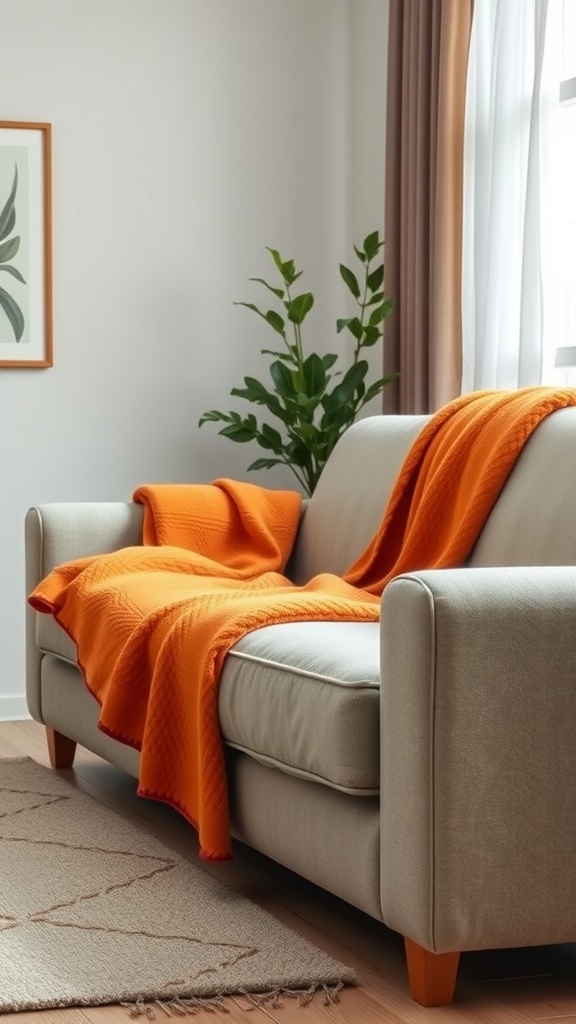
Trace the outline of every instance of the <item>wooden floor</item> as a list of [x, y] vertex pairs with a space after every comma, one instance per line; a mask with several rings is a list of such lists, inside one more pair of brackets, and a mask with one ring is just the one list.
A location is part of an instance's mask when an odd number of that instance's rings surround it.
[[[337, 1006], [325, 1007], [317, 997], [306, 1010], [290, 1005], [275, 1011], [252, 1010], [247, 1017], [247, 1005], [230, 1000], [228, 1013], [203, 1011], [193, 1019], [218, 1024], [271, 1024], [390, 1024], [520, 1024], [531, 1021], [576, 1022], [576, 944], [543, 948], [463, 954], [454, 1004], [449, 1008], [425, 1009], [412, 1002], [407, 991], [402, 942], [397, 935], [361, 913], [246, 848], [239, 846], [233, 861], [206, 867], [227, 884], [234, 886], [317, 945], [355, 968], [358, 976], [358, 986], [344, 990]], [[79, 749], [74, 771], [63, 773], [84, 790], [133, 821], [139, 821], [164, 842], [182, 854], [196, 858], [195, 836], [183, 820], [170, 808], [137, 798], [133, 780], [94, 756]], [[0, 1024], [113, 1024], [130, 1020], [125, 1008], [109, 1006], [0, 1016]], [[0, 723], [0, 758], [27, 755], [47, 765], [43, 730], [34, 722]]]

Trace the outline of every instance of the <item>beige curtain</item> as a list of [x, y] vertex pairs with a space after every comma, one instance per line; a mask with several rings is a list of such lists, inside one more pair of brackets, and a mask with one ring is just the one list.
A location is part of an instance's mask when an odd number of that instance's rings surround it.
[[418, 413], [434, 411], [460, 393], [462, 357], [461, 288], [463, 143], [466, 75], [473, 0], [390, 0], [386, 148], [385, 245], [386, 294], [395, 300], [395, 309], [386, 322], [384, 334], [384, 373], [400, 371], [399, 380], [384, 390], [384, 407], [387, 412]]

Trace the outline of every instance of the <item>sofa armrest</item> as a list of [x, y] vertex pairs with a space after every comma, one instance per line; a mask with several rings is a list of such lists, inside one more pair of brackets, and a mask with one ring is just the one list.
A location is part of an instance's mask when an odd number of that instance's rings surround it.
[[576, 759], [576, 567], [517, 567], [423, 571], [398, 577], [385, 590], [382, 600], [381, 780], [382, 848], [382, 912], [386, 924], [434, 952], [566, 942], [576, 939]]
[[[26, 596], [32, 591], [38, 582], [56, 566], [72, 559], [108, 552], [141, 543], [143, 506], [132, 503], [52, 503], [30, 508], [26, 515], [25, 532]], [[26, 695], [30, 714], [38, 721], [42, 721], [40, 680], [41, 648], [41, 633], [43, 629], [60, 630], [56, 624], [37, 614], [26, 603]], [[72, 647], [71, 641], [62, 633], [62, 644]]]

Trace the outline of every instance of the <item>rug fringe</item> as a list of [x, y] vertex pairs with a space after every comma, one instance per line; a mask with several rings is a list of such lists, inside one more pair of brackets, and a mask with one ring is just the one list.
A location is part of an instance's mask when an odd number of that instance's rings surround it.
[[155, 1000], [149, 1003], [139, 999], [134, 1003], [122, 1002], [120, 1005], [127, 1009], [130, 1017], [146, 1016], [148, 1020], [155, 1021], [159, 1010], [168, 1017], [194, 1015], [204, 1011], [213, 1012], [217, 1010], [225, 1013], [230, 1012], [223, 1001], [223, 995], [213, 997], [198, 997], [176, 998], [168, 1000]]
[[321, 984], [315, 984], [306, 989], [298, 990], [281, 988], [267, 993], [253, 993], [242, 990], [239, 994], [243, 995], [256, 1009], [268, 1006], [273, 1009], [282, 1009], [284, 998], [295, 999], [299, 1007], [304, 1008], [308, 1006], [317, 994], [322, 993], [323, 1004], [327, 1006], [339, 1003], [339, 994], [343, 987], [343, 981], [333, 985]]
[[221, 994], [211, 997], [182, 997], [166, 1000], [155, 1000], [151, 1002], [140, 999], [133, 1003], [122, 1002], [121, 1006], [127, 1009], [129, 1016], [133, 1018], [144, 1016], [151, 1021], [156, 1021], [159, 1012], [169, 1017], [195, 1015], [203, 1011], [227, 1013], [231, 1011], [225, 1002], [228, 997], [235, 1002], [234, 995], [242, 995], [250, 1005], [249, 1009], [281, 1009], [286, 999], [295, 1000], [299, 1008], [306, 1008], [316, 996], [321, 994], [324, 1006], [336, 1005], [339, 1001], [339, 994], [344, 986], [343, 981], [335, 984], [315, 984], [306, 989], [290, 989], [280, 988], [264, 993], [257, 993], [241, 990], [229, 995]]

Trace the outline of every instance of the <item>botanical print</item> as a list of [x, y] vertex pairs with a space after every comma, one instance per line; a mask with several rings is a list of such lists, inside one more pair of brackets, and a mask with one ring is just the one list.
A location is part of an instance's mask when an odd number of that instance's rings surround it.
[[28, 218], [27, 214], [28, 166], [28, 150], [25, 146], [1, 145], [0, 150], [0, 343], [29, 342], [27, 269], [28, 265]]

